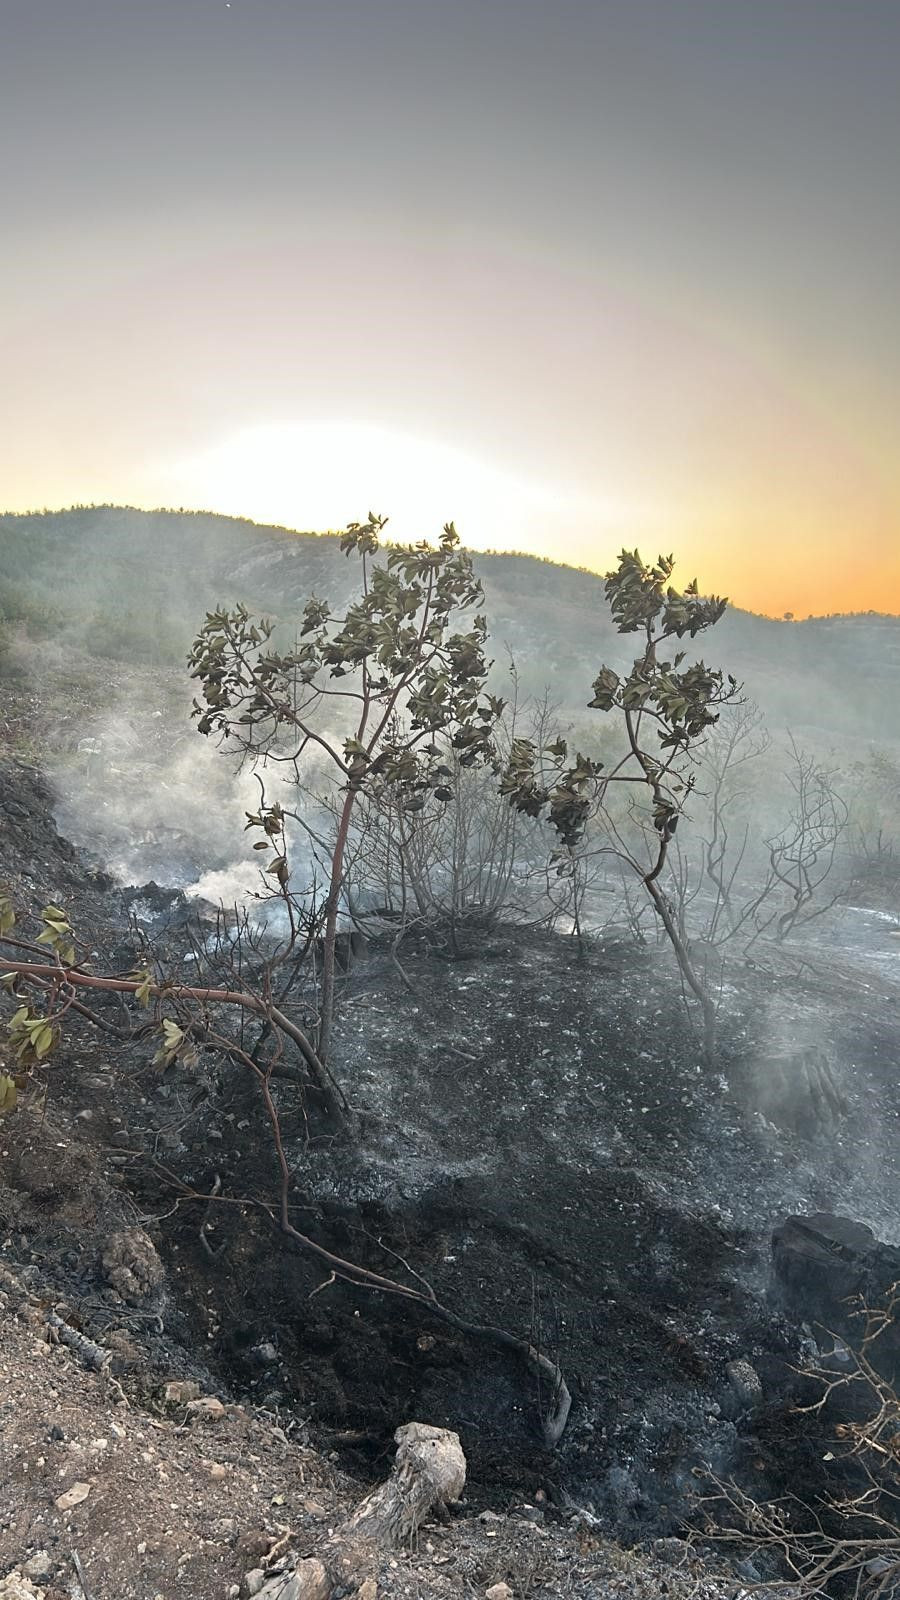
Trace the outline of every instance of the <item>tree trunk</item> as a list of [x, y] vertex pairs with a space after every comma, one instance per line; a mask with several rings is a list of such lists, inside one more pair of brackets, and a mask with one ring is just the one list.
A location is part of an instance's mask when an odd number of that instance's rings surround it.
[[398, 1448], [391, 1477], [363, 1499], [342, 1530], [347, 1536], [363, 1535], [397, 1545], [409, 1543], [421, 1525], [435, 1511], [441, 1512], [460, 1497], [465, 1483], [466, 1463], [458, 1435], [449, 1430], [413, 1422], [397, 1429], [394, 1435]]
[[653, 879], [644, 878], [644, 882], [672, 945], [684, 980], [700, 1005], [703, 1024], [703, 1052], [706, 1065], [712, 1065], [715, 1061], [717, 1021], [715, 1004], [693, 965], [687, 946], [668, 907], [664, 896]]
[[327, 1063], [334, 1012], [335, 953], [337, 927], [343, 872], [343, 862], [353, 805], [356, 797], [355, 791], [351, 789], [347, 793], [341, 813], [332, 861], [323, 946], [323, 972], [321, 1010], [317, 1041], [317, 1053], [322, 1063]]

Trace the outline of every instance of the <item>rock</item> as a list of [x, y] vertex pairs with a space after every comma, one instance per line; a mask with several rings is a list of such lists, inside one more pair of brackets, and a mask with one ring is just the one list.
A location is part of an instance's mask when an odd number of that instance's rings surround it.
[[266, 1582], [266, 1575], [263, 1568], [254, 1568], [244, 1574], [240, 1586], [240, 1595], [246, 1600], [258, 1595], [263, 1589]]
[[[900, 1249], [878, 1241], [870, 1228], [848, 1218], [824, 1212], [804, 1217], [791, 1215], [774, 1230], [772, 1238], [772, 1261], [774, 1286], [780, 1298], [802, 1320], [846, 1335], [851, 1343], [858, 1343], [861, 1331], [859, 1320], [850, 1316], [860, 1301], [875, 1309], [900, 1278]], [[880, 1368], [892, 1380], [900, 1366], [900, 1324], [893, 1322], [879, 1337], [872, 1353]]]
[[225, 1465], [218, 1463], [211, 1463], [208, 1470], [211, 1479], [215, 1481], [220, 1481], [225, 1479], [227, 1475], [227, 1469]]
[[142, 1306], [160, 1300], [164, 1282], [164, 1269], [160, 1258], [150, 1238], [139, 1227], [131, 1227], [112, 1234], [105, 1243], [102, 1254], [102, 1270], [107, 1283], [129, 1304]]
[[[259, 1593], [259, 1600], [329, 1600], [333, 1588], [333, 1584], [323, 1563], [315, 1557], [298, 1562], [292, 1574], [286, 1579], [283, 1574], [271, 1579]], [[378, 1591], [372, 1590], [373, 1595]]]
[[513, 1590], [505, 1581], [501, 1581], [494, 1584], [485, 1591], [485, 1600], [513, 1600]]
[[325, 1519], [328, 1513], [325, 1506], [320, 1502], [312, 1498], [303, 1497], [300, 1502], [307, 1515], [317, 1519]]
[[356, 1592], [354, 1600], [377, 1600], [378, 1590], [376, 1580], [370, 1576], [364, 1581]]
[[217, 1541], [231, 1543], [236, 1538], [238, 1526], [234, 1518], [224, 1517], [213, 1522], [210, 1529], [211, 1536]]
[[45, 1550], [40, 1550], [22, 1565], [22, 1571], [25, 1576], [38, 1582], [45, 1582], [52, 1576], [55, 1564], [49, 1553]]
[[278, 1359], [278, 1353], [274, 1344], [267, 1341], [253, 1347], [251, 1353], [258, 1364], [264, 1366], [274, 1364]]
[[54, 1502], [56, 1509], [65, 1512], [84, 1502], [91, 1493], [91, 1484], [79, 1481], [57, 1498]]
[[740, 1358], [727, 1364], [726, 1374], [738, 1400], [743, 1406], [750, 1408], [761, 1403], [763, 1396], [762, 1384], [757, 1372], [746, 1358]]
[[43, 1600], [44, 1591], [35, 1587], [29, 1578], [23, 1575], [19, 1570], [15, 1569], [5, 1577], [0, 1579], [0, 1600]]
[[163, 1403], [168, 1406], [178, 1406], [187, 1404], [200, 1396], [200, 1384], [194, 1380], [173, 1380], [166, 1383], [163, 1393]]
[[187, 1405], [187, 1412], [191, 1418], [206, 1422], [217, 1422], [223, 1419], [225, 1415], [225, 1408], [221, 1400], [215, 1397], [208, 1396], [191, 1400]]

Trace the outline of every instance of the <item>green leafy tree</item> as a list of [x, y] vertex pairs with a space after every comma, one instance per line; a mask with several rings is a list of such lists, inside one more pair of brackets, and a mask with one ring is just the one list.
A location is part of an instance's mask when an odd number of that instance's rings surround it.
[[[718, 717], [720, 706], [737, 698], [736, 680], [699, 660], [689, 661], [683, 648], [668, 654], [673, 642], [695, 637], [720, 621], [727, 603], [724, 599], [701, 597], [695, 580], [682, 593], [669, 584], [674, 558], [660, 556], [654, 566], [645, 565], [638, 552], [622, 551], [617, 568], [606, 576], [605, 593], [619, 634], [640, 634], [643, 646], [625, 675], [604, 664], [595, 678], [589, 707], [618, 717], [624, 736], [623, 753], [610, 765], [571, 750], [562, 737], [541, 748], [527, 738], [515, 741], [500, 786], [515, 809], [550, 822], [560, 842], [555, 861], [560, 875], [572, 870], [573, 859], [597, 824], [606, 841], [597, 848], [615, 855], [638, 876], [672, 944], [684, 981], [702, 1011], [705, 1053], [711, 1058], [715, 1047], [715, 1004], [703, 976], [692, 961], [689, 946], [661, 880], [672, 841], [695, 781], [694, 752]], [[638, 799], [626, 826], [611, 800], [622, 784]]]
[[[448, 744], [459, 767], [471, 767], [490, 757], [492, 728], [504, 704], [484, 691], [488, 670], [482, 588], [452, 523], [445, 526], [437, 548], [424, 543], [381, 551], [380, 536], [387, 520], [370, 513], [367, 522], [350, 524], [341, 541], [342, 551], [360, 561], [361, 594], [338, 616], [327, 602], [311, 596], [302, 611], [298, 637], [290, 650], [276, 649], [274, 622], [252, 616], [244, 606], [209, 614], [191, 652], [190, 666], [202, 692], [194, 707], [200, 733], [219, 736], [251, 762], [282, 763], [299, 781], [305, 756], [325, 757], [342, 792], [330, 862], [324, 912], [322, 992], [317, 1047], [322, 1062], [328, 1059], [334, 1011], [336, 935], [345, 881], [345, 861], [353, 811], [360, 795], [394, 789], [407, 816], [425, 807], [429, 798], [450, 799], [453, 773], [444, 758]], [[284, 889], [289, 871], [284, 851], [276, 849], [267, 870]], [[336, 721], [350, 726], [343, 738], [330, 732]], [[460, 615], [475, 612], [467, 628], [460, 628]], [[263, 810], [249, 821], [264, 826]]]

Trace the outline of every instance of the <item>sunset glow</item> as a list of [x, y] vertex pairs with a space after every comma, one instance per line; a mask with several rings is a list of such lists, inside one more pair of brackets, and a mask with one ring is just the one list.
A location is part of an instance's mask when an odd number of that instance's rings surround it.
[[571, 524], [577, 508], [567, 504], [565, 492], [504, 473], [461, 451], [373, 424], [325, 421], [300, 424], [272, 424], [240, 430], [216, 446], [162, 471], [169, 474], [172, 501], [193, 509], [211, 509], [294, 528], [332, 530], [365, 517], [370, 508], [390, 516], [390, 535], [401, 541], [436, 535], [445, 521], [454, 520], [469, 542], [482, 548], [520, 538], [523, 548], [541, 543], [548, 521], [558, 515]]
[[892, 65], [900, 48], [900, 13], [875, 3], [852, 9], [824, 0], [602, 4], [565, 0], [558, 17], [529, 3], [306, 6], [164, 0], [142, 9], [89, 0], [55, 5], [52, 36], [29, 6], [14, 6], [0, 72], [3, 148], [18, 150], [21, 169], [5, 210], [1, 348], [4, 377], [0, 504], [9, 511], [93, 501], [200, 507], [305, 529], [337, 528], [372, 506], [399, 537], [432, 535], [451, 517], [473, 546], [520, 550], [604, 571], [623, 545], [675, 551], [704, 584], [757, 611], [900, 610], [900, 450], [898, 440], [900, 218], [895, 193], [900, 124]]

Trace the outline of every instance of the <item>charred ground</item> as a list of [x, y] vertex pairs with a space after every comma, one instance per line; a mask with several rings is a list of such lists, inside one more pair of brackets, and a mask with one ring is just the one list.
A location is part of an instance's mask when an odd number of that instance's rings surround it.
[[[631, 1540], [680, 1529], [694, 1514], [697, 1470], [733, 1473], [754, 1492], [769, 1496], [799, 1479], [815, 1493], [822, 1439], [791, 1415], [794, 1364], [809, 1333], [768, 1295], [771, 1228], [788, 1212], [845, 1211], [892, 1235], [898, 1185], [895, 989], [887, 969], [867, 986], [834, 949], [794, 950], [731, 975], [715, 1077], [704, 1066], [669, 963], [658, 953], [622, 940], [593, 943], [580, 961], [568, 939], [503, 927], [471, 939], [466, 959], [449, 961], [412, 942], [404, 951], [405, 986], [386, 950], [375, 949], [343, 982], [338, 1073], [363, 1122], [357, 1147], [324, 1139], [289, 1086], [282, 1091], [283, 1130], [300, 1180], [294, 1199], [303, 1228], [339, 1253], [397, 1275], [407, 1263], [464, 1316], [531, 1337], [560, 1360], [576, 1402], [562, 1448], [550, 1458], [539, 1441], [542, 1398], [525, 1366], [394, 1301], [337, 1284], [281, 1241], [265, 1208], [273, 1199], [274, 1161], [244, 1083], [213, 1056], [159, 1075], [149, 1044], [74, 1026], [46, 1078], [47, 1097], [24, 1106], [3, 1146], [4, 1254], [49, 1302], [64, 1301], [90, 1337], [137, 1336], [133, 1384], [149, 1390], [163, 1375], [199, 1373], [283, 1419], [307, 1421], [314, 1437], [362, 1475], [379, 1474], [397, 1419], [414, 1415], [461, 1432], [476, 1505], [513, 1505], [543, 1489], [558, 1503], [591, 1504], [605, 1525]], [[129, 970], [142, 936], [152, 939], [176, 976], [190, 973], [192, 911], [173, 893], [140, 895], [143, 929], [127, 920], [136, 903], [57, 835], [50, 791], [33, 764], [5, 763], [0, 811], [0, 872], [27, 903], [58, 899], [116, 970]], [[97, 1259], [111, 1228], [135, 1219], [152, 1234], [167, 1269], [166, 1307], [136, 1316], [98, 1288]], [[745, 1357], [763, 1380], [762, 1403], [742, 1402], [726, 1368]], [[819, 1093], [807, 1043], [813, 1035], [823, 1046], [836, 1096]], [[105, 1013], [112, 1029], [128, 1021], [115, 1002]]]

